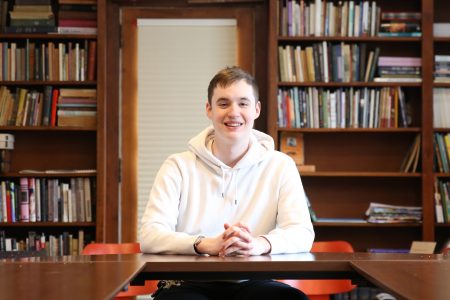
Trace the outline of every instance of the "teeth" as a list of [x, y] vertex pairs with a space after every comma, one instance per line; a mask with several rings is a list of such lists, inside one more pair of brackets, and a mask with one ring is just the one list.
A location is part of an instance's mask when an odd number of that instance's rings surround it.
[[235, 127], [237, 127], [241, 125], [243, 123], [225, 123], [226, 126]]

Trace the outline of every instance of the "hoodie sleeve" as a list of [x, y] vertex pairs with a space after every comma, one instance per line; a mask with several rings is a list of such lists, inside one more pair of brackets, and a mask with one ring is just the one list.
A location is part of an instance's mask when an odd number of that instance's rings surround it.
[[197, 236], [188, 234], [181, 232], [176, 232], [176, 228], [179, 212], [180, 191], [182, 182], [182, 176], [174, 156], [170, 156], [162, 165], [155, 179], [144, 214], [142, 218], [142, 224], [140, 232], [140, 238], [141, 250], [145, 253], [184, 254], [195, 254], [193, 245]]
[[271, 254], [309, 252], [312, 246], [315, 236], [307, 204], [306, 197], [302, 184], [299, 173], [294, 162], [289, 158], [288, 164], [284, 165], [283, 170], [280, 174], [280, 185], [278, 203], [278, 211], [276, 223], [276, 227], [265, 236], [271, 244]]

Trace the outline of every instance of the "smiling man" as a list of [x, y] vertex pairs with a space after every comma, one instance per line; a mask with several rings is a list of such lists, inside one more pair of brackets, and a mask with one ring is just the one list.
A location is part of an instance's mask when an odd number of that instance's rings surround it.
[[[261, 108], [257, 84], [252, 76], [236, 66], [220, 70], [209, 83], [206, 113], [212, 125], [190, 140], [188, 151], [170, 156], [163, 164], [155, 180], [142, 221], [140, 241], [144, 253], [214, 255], [224, 256], [233, 255], [255, 255], [306, 252], [310, 251], [314, 238], [314, 234], [300, 177], [295, 164], [290, 157], [274, 149], [274, 142], [270, 136], [253, 129], [254, 121], [259, 117]], [[269, 280], [256, 280], [203, 282], [187, 281], [161, 281], [154, 299], [307, 299], [303, 293], [280, 282]]]

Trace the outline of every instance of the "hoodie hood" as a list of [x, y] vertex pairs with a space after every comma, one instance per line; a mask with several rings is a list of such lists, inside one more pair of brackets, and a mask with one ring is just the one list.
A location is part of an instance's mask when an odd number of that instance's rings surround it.
[[[244, 157], [235, 165], [233, 169], [241, 169], [249, 167], [262, 161], [274, 151], [274, 142], [271, 136], [257, 130], [253, 129], [250, 138], [250, 146]], [[213, 126], [209, 126], [196, 136], [191, 139], [188, 146], [189, 150], [208, 165], [219, 171], [225, 169], [232, 169], [225, 164], [212, 154], [207, 145], [214, 137], [214, 130]]]

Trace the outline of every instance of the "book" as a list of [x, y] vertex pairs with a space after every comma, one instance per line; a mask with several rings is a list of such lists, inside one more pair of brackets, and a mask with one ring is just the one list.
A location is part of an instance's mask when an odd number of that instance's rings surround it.
[[23, 222], [29, 222], [30, 220], [29, 215], [30, 217], [30, 211], [29, 213], [30, 208], [28, 180], [27, 178], [20, 178], [20, 220]]
[[297, 165], [304, 165], [305, 160], [304, 157], [304, 142], [302, 133], [294, 132], [281, 132], [281, 137], [280, 151], [286, 154], [292, 158]]

